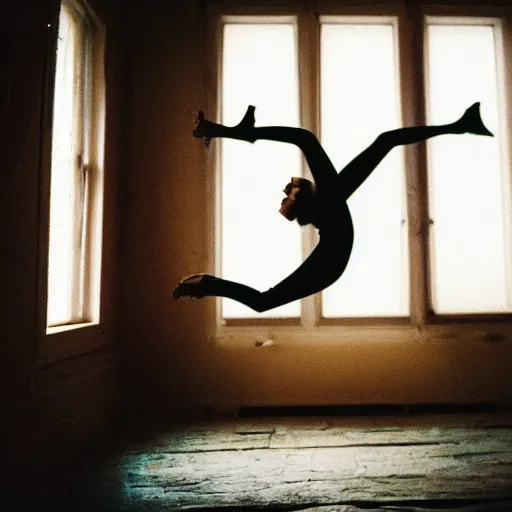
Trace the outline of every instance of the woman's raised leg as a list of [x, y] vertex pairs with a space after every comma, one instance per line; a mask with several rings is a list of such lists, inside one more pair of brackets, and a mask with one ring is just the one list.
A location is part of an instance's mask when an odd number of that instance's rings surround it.
[[456, 122], [444, 125], [401, 128], [383, 133], [364, 151], [349, 163], [339, 174], [339, 182], [343, 190], [344, 200], [348, 199], [352, 194], [366, 179], [391, 149], [397, 146], [420, 142], [435, 136], [446, 134], [458, 134], [469, 133], [487, 136], [494, 136], [483, 124], [479, 111], [480, 103], [475, 103], [465, 111], [464, 115]]
[[313, 133], [302, 128], [279, 126], [255, 127], [254, 106], [249, 106], [241, 122], [235, 126], [229, 127], [206, 120], [202, 111], [198, 112], [196, 126], [193, 133], [194, 137], [203, 138], [207, 141], [216, 137], [236, 139], [253, 143], [258, 140], [267, 140], [292, 144], [300, 148], [304, 155], [317, 185], [325, 178], [335, 178], [338, 173], [317, 138]]

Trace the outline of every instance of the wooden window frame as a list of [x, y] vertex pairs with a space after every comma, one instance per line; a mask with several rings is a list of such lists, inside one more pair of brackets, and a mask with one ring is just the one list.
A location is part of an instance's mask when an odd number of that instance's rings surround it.
[[[320, 318], [321, 294], [302, 299], [300, 318], [277, 318], [225, 319], [221, 317], [220, 298], [209, 302], [208, 313], [211, 340], [218, 344], [229, 346], [298, 346], [305, 344], [381, 341], [409, 341], [471, 340], [500, 341], [508, 338], [512, 325], [512, 314], [473, 314], [435, 315], [430, 305], [428, 250], [429, 246], [428, 233], [429, 229], [426, 145], [411, 145], [403, 149], [406, 173], [407, 208], [409, 217], [410, 311], [408, 318]], [[397, 20], [396, 42], [403, 126], [425, 125], [426, 107], [424, 73], [426, 45], [424, 35], [427, 17], [478, 18], [496, 18], [502, 21], [503, 73], [505, 84], [512, 81], [512, 9], [497, 2], [489, 2], [485, 5], [470, 1], [455, 1], [448, 6], [440, 2], [367, 1], [356, 6], [345, 0], [292, 1], [284, 2], [258, 0], [241, 7], [227, 0], [209, 3], [208, 9], [207, 54], [208, 64], [207, 110], [212, 119], [220, 120], [220, 90], [222, 71], [222, 22], [241, 16], [295, 16], [298, 35], [298, 49], [301, 126], [319, 134], [319, 68], [320, 16], [352, 16], [393, 18]], [[209, 240], [209, 269], [218, 272], [219, 250], [220, 196], [217, 192], [219, 185], [220, 153], [218, 144], [212, 144], [213, 155], [208, 161], [210, 179], [206, 188], [210, 232], [216, 235]], [[507, 162], [510, 168], [511, 157], [512, 105], [504, 99], [504, 114], [502, 122], [507, 125]], [[306, 253], [314, 246], [314, 228], [303, 229], [303, 245]], [[308, 176], [309, 171], [304, 161], [304, 176]]]
[[[37, 330], [39, 339], [37, 354], [38, 363], [43, 364], [95, 348], [90, 340], [91, 336], [90, 329], [100, 328], [101, 318], [101, 284], [104, 182], [105, 100], [104, 58], [105, 50], [105, 27], [86, 0], [64, 0], [56, 2], [48, 18], [48, 36], [46, 70], [44, 89], [39, 213], [40, 222], [39, 241]], [[85, 190], [83, 208], [84, 224], [80, 234], [82, 246], [81, 255], [77, 258], [80, 262], [80, 283], [73, 284], [82, 288], [83, 304], [74, 304], [71, 322], [60, 325], [47, 326], [48, 284], [50, 192], [51, 173], [54, 90], [58, 29], [61, 4], [66, 6], [76, 15], [80, 16], [86, 31], [83, 64], [87, 69], [84, 74], [86, 100], [82, 108], [84, 117], [80, 136], [83, 140], [83, 150], [80, 155], [77, 172], [83, 172]]]

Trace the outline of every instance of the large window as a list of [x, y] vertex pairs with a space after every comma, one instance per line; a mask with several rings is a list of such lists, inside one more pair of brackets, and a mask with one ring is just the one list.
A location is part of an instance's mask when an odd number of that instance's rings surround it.
[[94, 322], [98, 320], [99, 310], [99, 268], [102, 188], [101, 171], [103, 126], [101, 117], [102, 107], [101, 77], [99, 72], [101, 55], [93, 19], [85, 3], [64, 0], [60, 11], [54, 86], [49, 223], [47, 327]]
[[[507, 137], [502, 26], [499, 18], [422, 16], [420, 22], [397, 16], [343, 16], [326, 14], [316, 17], [276, 17], [222, 17], [218, 120], [227, 125], [237, 124], [249, 104], [256, 105], [257, 125], [280, 124], [312, 128], [339, 170], [384, 131], [402, 127], [411, 119], [425, 119], [430, 125], [453, 122], [472, 104], [480, 100], [482, 116], [495, 138], [449, 135], [436, 138], [416, 148], [395, 148], [349, 200], [356, 236], [350, 263], [340, 280], [320, 295], [259, 314], [226, 298], [218, 301], [222, 326], [253, 318], [291, 319], [310, 327], [348, 321], [364, 324], [370, 321], [401, 324], [433, 318], [512, 313], [511, 251], [512, 246], [510, 165], [507, 159]], [[218, 145], [217, 270], [221, 276], [265, 290], [293, 271], [314, 246], [315, 234], [311, 228], [300, 230], [277, 213], [283, 188], [291, 176], [309, 175], [297, 148], [262, 140], [253, 145], [224, 139]], [[419, 56], [424, 68], [420, 71], [414, 58]], [[410, 46], [420, 49], [411, 60]], [[400, 23], [417, 24], [404, 31]], [[306, 61], [311, 69], [300, 71]], [[420, 32], [423, 40], [411, 40]]]

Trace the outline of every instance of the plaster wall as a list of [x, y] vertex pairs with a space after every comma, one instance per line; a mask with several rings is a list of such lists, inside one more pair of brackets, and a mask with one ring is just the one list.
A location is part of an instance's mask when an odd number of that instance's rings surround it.
[[425, 403], [510, 402], [512, 395], [512, 378], [509, 368], [512, 352], [512, 339], [506, 336], [497, 341], [468, 335], [467, 339], [439, 337], [420, 342], [403, 342], [391, 336], [373, 340], [334, 343], [288, 344], [265, 349], [244, 345], [217, 345], [210, 337], [213, 329], [208, 301], [174, 301], [171, 292], [182, 277], [191, 273], [210, 270], [208, 211], [211, 195], [207, 188], [209, 181], [207, 161], [209, 157], [201, 142], [192, 138], [193, 113], [207, 104], [209, 91], [206, 30], [207, 18], [202, 1], [176, 2], [152, 0], [132, 6], [129, 17], [131, 90], [127, 174], [123, 230], [123, 341], [126, 345], [125, 361], [129, 405], [169, 406], [177, 410], [234, 409], [241, 405], [299, 405], [371, 403]]

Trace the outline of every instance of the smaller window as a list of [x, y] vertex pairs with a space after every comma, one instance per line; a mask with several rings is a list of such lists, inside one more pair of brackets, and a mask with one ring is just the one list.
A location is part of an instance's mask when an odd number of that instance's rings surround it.
[[99, 219], [97, 203], [101, 196], [99, 175], [98, 140], [102, 135], [102, 124], [98, 115], [102, 106], [98, 92], [99, 77], [93, 72], [95, 61], [99, 56], [94, 52], [95, 46], [93, 25], [85, 5], [64, 0], [60, 11], [54, 87], [49, 222], [48, 284], [47, 327], [95, 321], [98, 316], [97, 300], [99, 272], [94, 264], [99, 246], [97, 238]]

